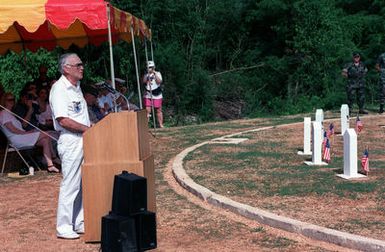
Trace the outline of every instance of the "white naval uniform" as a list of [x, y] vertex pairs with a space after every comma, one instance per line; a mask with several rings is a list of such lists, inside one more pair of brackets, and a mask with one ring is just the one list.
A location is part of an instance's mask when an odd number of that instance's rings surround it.
[[81, 133], [75, 133], [61, 127], [56, 119], [60, 117], [66, 117], [87, 126], [91, 126], [87, 109], [87, 105], [80, 88], [80, 82], [78, 82], [76, 87], [69, 82], [66, 77], [62, 75], [60, 79], [55, 83], [51, 89], [49, 98], [52, 111], [53, 119], [55, 130], [60, 131], [60, 136], [58, 142], [58, 151], [62, 164], [62, 172], [63, 178], [61, 182], [59, 195], [57, 215], [57, 235], [65, 235], [73, 233], [76, 230], [81, 228], [84, 224], [81, 183], [81, 166], [83, 159], [83, 139]]

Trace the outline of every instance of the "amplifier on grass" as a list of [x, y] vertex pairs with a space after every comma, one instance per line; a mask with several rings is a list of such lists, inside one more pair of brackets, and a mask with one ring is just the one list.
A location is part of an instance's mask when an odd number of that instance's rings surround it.
[[114, 180], [113, 194], [112, 205], [112, 213], [119, 215], [128, 216], [142, 212], [147, 211], [147, 182], [145, 177], [142, 177], [135, 174], [124, 171], [119, 175], [115, 175]]

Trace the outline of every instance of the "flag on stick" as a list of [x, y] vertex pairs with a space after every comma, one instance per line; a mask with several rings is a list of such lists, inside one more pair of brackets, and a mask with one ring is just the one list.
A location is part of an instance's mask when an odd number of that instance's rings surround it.
[[324, 152], [326, 144], [328, 137], [327, 138], [327, 133], [325, 130], [324, 133], [322, 145], [322, 152]]
[[361, 132], [363, 128], [363, 124], [358, 115], [357, 114], [356, 123], [356, 132], [359, 133]]
[[361, 168], [362, 168], [364, 172], [365, 170], [366, 175], [368, 175], [369, 169], [369, 156], [368, 149], [365, 149], [364, 154], [361, 160]]
[[327, 137], [330, 138], [333, 134], [334, 136], [334, 125], [332, 122], [329, 126], [329, 128], [327, 132]]
[[326, 140], [326, 143], [323, 155], [323, 160], [328, 163], [330, 162], [331, 158], [330, 147], [330, 143], [328, 137]]

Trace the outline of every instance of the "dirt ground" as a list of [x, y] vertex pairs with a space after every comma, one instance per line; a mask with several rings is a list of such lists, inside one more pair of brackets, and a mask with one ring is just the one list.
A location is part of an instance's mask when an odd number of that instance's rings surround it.
[[[171, 129], [158, 130], [157, 137], [151, 140], [155, 159], [155, 164], [157, 208], [157, 234], [158, 248], [153, 251], [352, 251], [337, 246], [309, 239], [298, 235], [275, 229], [269, 227], [206, 204], [180, 188], [171, 175], [171, 169], [170, 165], [174, 156], [188, 146], [187, 142], [196, 140], [181, 140], [178, 136], [183, 133], [185, 138], [189, 134], [186, 129]], [[0, 177], [0, 252], [37, 251], [99, 251], [101, 245], [85, 243], [83, 239], [73, 240], [67, 240], [57, 239], [55, 235], [55, 227], [58, 192], [61, 176], [60, 174], [51, 174], [41, 171], [34, 176], [18, 179]], [[215, 129], [209, 132], [213, 135], [217, 135], [240, 131], [234, 128], [228, 128], [222, 131]], [[254, 121], [249, 123], [248, 127], [255, 127], [256, 122]]]

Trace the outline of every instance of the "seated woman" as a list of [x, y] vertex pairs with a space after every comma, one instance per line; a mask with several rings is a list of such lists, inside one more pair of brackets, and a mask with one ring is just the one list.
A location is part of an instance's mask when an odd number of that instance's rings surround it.
[[[51, 138], [44, 134], [36, 130], [25, 131], [22, 127], [21, 123], [17, 120], [15, 116], [4, 109], [0, 111], [0, 125], [4, 133], [13, 146], [17, 148], [28, 147], [37, 145], [43, 147], [43, 154], [48, 166], [48, 172], [59, 172], [59, 169], [54, 166], [53, 159], [55, 162], [59, 160], [55, 155], [55, 153], [53, 150]], [[10, 93], [5, 93], [1, 98], [1, 105], [7, 109], [11, 111], [15, 104], [15, 97]]]
[[39, 123], [39, 127], [43, 130], [54, 130], [53, 126], [52, 113], [51, 109], [48, 102], [48, 90], [44, 87], [38, 90], [38, 97], [35, 102], [39, 105], [39, 113], [37, 117]]

